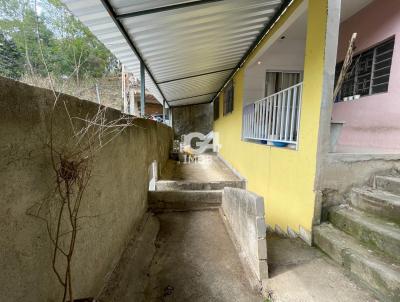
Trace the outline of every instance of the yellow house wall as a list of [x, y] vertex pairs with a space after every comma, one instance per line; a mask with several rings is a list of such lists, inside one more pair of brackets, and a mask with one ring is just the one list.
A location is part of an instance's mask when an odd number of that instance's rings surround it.
[[[322, 90], [327, 14], [327, 0], [309, 0], [307, 13], [308, 17], [305, 65], [304, 66], [304, 81], [302, 101], [298, 150], [291, 150], [241, 141], [242, 121], [242, 109], [244, 82], [244, 74], [247, 64], [242, 67], [234, 77], [234, 112], [223, 117], [223, 92], [220, 96], [220, 117], [214, 124], [214, 131], [219, 132], [221, 148], [220, 155], [236, 169], [248, 182], [248, 189], [264, 197], [266, 209], [267, 224], [273, 227], [277, 225], [286, 232], [288, 226], [298, 232], [300, 225], [306, 232], [311, 232], [315, 201], [314, 183], [316, 174], [316, 166], [318, 133]], [[254, 56], [273, 34], [301, 4], [302, 0], [296, 0], [251, 55]]]

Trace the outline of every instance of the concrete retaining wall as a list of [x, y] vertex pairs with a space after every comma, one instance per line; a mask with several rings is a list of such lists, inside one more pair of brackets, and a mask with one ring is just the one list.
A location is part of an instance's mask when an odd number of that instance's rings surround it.
[[[44, 224], [25, 213], [30, 206], [46, 197], [55, 187], [55, 176], [50, 164], [49, 151], [46, 145], [50, 109], [55, 99], [51, 91], [30, 86], [0, 77], [0, 205], [0, 272], [0, 296], [2, 301], [60, 301], [61, 289], [51, 269], [51, 246]], [[73, 260], [74, 288], [76, 298], [94, 296], [99, 293], [110, 273], [115, 267], [147, 208], [148, 170], [151, 163], [156, 160], [162, 168], [168, 157], [172, 139], [172, 129], [164, 125], [153, 121], [137, 119], [134, 126], [127, 129], [112, 142], [101, 150], [96, 159], [92, 178], [85, 194], [81, 212], [83, 216], [97, 216], [90, 218], [86, 218], [81, 222], [82, 228], [78, 234], [76, 249]], [[65, 103], [73, 117], [83, 117], [96, 113], [97, 104], [62, 94], [59, 104]], [[62, 106], [57, 106], [55, 116], [56, 144], [60, 146], [71, 136], [68, 120]], [[114, 119], [119, 117], [119, 111], [110, 109], [107, 114], [107, 118]]]
[[369, 184], [374, 175], [385, 175], [389, 173], [393, 170], [400, 170], [400, 155], [378, 154], [328, 154], [324, 161], [323, 168], [322, 181], [318, 186], [323, 194], [322, 199], [322, 207], [326, 208], [333, 205], [345, 203], [348, 195], [354, 186], [358, 187]]
[[173, 127], [176, 137], [187, 134], [193, 132], [199, 132], [203, 134], [208, 134], [212, 130], [213, 124], [213, 109], [212, 104], [201, 104], [199, 105], [194, 105], [188, 106], [176, 107], [172, 109], [173, 119]]
[[251, 192], [237, 188], [225, 188], [223, 193], [222, 204], [222, 212], [224, 216], [228, 230], [233, 240], [246, 267], [249, 268], [250, 276], [257, 281], [262, 287], [268, 277], [267, 252], [266, 233], [266, 226], [264, 216], [264, 202], [263, 198]]

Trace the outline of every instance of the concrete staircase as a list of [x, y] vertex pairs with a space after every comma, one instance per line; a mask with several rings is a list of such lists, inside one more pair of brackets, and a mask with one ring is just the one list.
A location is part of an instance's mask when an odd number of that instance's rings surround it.
[[350, 197], [350, 204], [334, 207], [329, 210], [328, 222], [314, 228], [313, 232], [314, 238], [314, 243], [332, 258], [347, 269], [360, 281], [374, 292], [380, 301], [400, 302], [400, 178], [391, 176], [375, 176], [373, 187], [353, 188]]
[[222, 202], [222, 193], [224, 187], [228, 187], [245, 188], [245, 182], [240, 180], [234, 181], [195, 182], [185, 181], [161, 180], [156, 183], [156, 191], [150, 191], [148, 195], [148, 201], [150, 210], [154, 212], [173, 211], [182, 211], [199, 210], [212, 209], [220, 207]]

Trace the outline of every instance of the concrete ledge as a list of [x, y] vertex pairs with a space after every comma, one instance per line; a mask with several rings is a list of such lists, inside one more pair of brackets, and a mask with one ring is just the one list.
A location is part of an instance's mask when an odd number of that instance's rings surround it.
[[327, 156], [329, 161], [336, 162], [355, 162], [372, 161], [376, 160], [391, 161], [396, 161], [400, 160], [400, 154], [380, 154], [356, 153], [358, 154], [352, 153], [329, 153]]
[[245, 182], [245, 186], [247, 186], [247, 179], [245, 178], [227, 161], [218, 153], [217, 152], [217, 157], [236, 175], [239, 179]]
[[[128, 244], [119, 261], [106, 282], [104, 287], [98, 297], [99, 301], [119, 302], [138, 301], [144, 301], [144, 290], [148, 280], [148, 271], [154, 256], [156, 250], [155, 243], [159, 230], [160, 226], [158, 219], [150, 213], [146, 213], [139, 228], [136, 233]], [[136, 281], [132, 285], [132, 280]]]
[[167, 210], [172, 211], [184, 211], [198, 209], [207, 209], [216, 208], [220, 206], [222, 201], [222, 191], [220, 190], [196, 191], [198, 190], [184, 190], [182, 191], [152, 191], [148, 193], [148, 201], [150, 210], [154, 212], [159, 212]]
[[247, 272], [249, 272], [250, 282], [253, 286], [256, 285], [260, 290], [265, 288], [265, 284], [268, 277], [267, 252], [266, 231], [264, 204], [263, 198], [251, 192], [237, 188], [225, 188], [223, 194], [221, 212], [230, 235], [238, 251]]
[[159, 191], [187, 190], [222, 190], [226, 187], [232, 187], [241, 188], [245, 189], [246, 183], [242, 180], [222, 181], [200, 182], [181, 181], [167, 180], [160, 180], [156, 182], [156, 190]]

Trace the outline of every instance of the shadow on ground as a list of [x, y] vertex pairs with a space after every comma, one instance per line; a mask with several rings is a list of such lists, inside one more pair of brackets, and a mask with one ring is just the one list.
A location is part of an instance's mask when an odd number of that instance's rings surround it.
[[267, 239], [268, 251], [268, 258], [270, 278], [268, 286], [273, 298], [273, 302], [379, 302], [369, 292], [362, 287], [358, 285], [349, 277], [344, 269], [340, 267], [318, 249], [307, 245], [300, 239], [295, 239], [283, 238], [276, 235], [270, 234]]
[[150, 279], [145, 292], [145, 301], [263, 301], [261, 295], [251, 289], [244, 273], [238, 256], [217, 210], [209, 211], [175, 212], [159, 214], [160, 226], [160, 232], [156, 242], [157, 250], [150, 269]]

